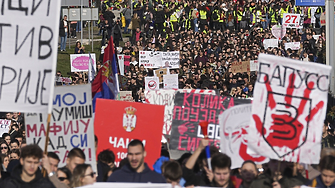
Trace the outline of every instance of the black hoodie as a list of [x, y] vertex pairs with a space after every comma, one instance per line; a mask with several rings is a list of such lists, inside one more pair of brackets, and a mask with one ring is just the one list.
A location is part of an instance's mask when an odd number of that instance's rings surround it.
[[145, 168], [142, 172], [138, 173], [131, 168], [129, 164], [124, 165], [121, 169], [114, 172], [112, 174], [108, 179], [107, 182], [129, 182], [146, 183], [150, 182], [151, 183], [166, 183], [166, 181], [163, 176], [151, 170], [146, 163], [144, 163], [145, 167]]
[[0, 183], [0, 188], [55, 188], [55, 187], [48, 179], [44, 178], [39, 168], [35, 173], [35, 177], [32, 181], [28, 182], [24, 182], [21, 178], [22, 170], [22, 165], [17, 165], [13, 170], [10, 177], [6, 179]]

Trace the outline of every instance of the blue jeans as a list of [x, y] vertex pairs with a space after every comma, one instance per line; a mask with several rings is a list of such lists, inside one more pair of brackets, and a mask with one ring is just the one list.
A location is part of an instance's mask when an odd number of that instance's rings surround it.
[[61, 37], [60, 51], [61, 50], [65, 50], [66, 48], [67, 34], [67, 32], [65, 32], [65, 36], [63, 37]]
[[194, 32], [198, 32], [198, 28], [197, 25], [198, 19], [197, 18], [193, 20], [194, 24]]
[[81, 22], [79, 21], [77, 21], [76, 30], [77, 32], [81, 32]]
[[124, 29], [124, 33], [129, 33], [130, 31], [128, 28], [131, 21], [131, 19], [126, 19], [125, 22], [126, 20], [126, 25]]

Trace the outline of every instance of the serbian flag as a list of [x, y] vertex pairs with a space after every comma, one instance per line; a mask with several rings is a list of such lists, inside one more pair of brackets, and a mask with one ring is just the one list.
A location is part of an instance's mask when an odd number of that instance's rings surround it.
[[93, 108], [93, 112], [95, 112], [95, 107], [97, 97], [98, 98], [110, 99], [114, 99], [117, 97], [119, 90], [119, 86], [117, 73], [118, 73], [117, 69], [117, 65], [116, 56], [114, 49], [113, 38], [111, 37], [107, 46], [104, 51], [103, 65], [100, 69], [97, 75], [93, 81], [92, 84], [92, 92], [93, 102], [92, 100]]

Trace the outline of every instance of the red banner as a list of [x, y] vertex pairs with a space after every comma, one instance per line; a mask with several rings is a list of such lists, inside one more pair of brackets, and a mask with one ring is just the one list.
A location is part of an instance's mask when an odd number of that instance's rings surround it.
[[151, 169], [155, 161], [160, 157], [161, 145], [161, 135], [164, 122], [164, 106], [160, 105], [152, 105], [140, 103], [121, 101], [102, 99], [97, 99], [94, 127], [95, 127], [95, 133], [99, 140], [97, 154], [106, 149], [111, 149], [115, 155], [115, 165], [119, 167], [119, 163], [122, 159], [127, 157], [127, 147], [130, 141], [134, 139], [142, 140], [147, 154], [145, 161]]

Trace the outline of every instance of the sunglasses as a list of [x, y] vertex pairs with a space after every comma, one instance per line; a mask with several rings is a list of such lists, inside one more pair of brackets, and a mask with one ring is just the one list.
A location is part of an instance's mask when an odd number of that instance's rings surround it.
[[3, 149], [8, 149], [8, 147], [0, 147], [1, 151]]
[[61, 181], [63, 181], [69, 178], [66, 177], [59, 177], [57, 178]]
[[93, 179], [96, 173], [94, 172], [91, 173], [84, 176], [91, 176]]

